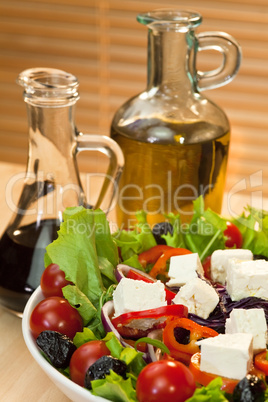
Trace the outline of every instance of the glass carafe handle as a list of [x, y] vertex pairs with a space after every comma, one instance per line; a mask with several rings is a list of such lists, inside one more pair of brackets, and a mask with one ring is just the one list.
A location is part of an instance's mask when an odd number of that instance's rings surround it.
[[124, 156], [122, 151], [120, 147], [114, 140], [109, 137], [101, 135], [79, 133], [79, 134], [76, 138], [77, 143], [76, 152], [77, 154], [83, 151], [96, 151], [100, 152], [105, 155], [109, 158], [109, 165], [107, 171], [105, 175], [105, 179], [94, 207], [96, 209], [101, 207], [106, 213], [108, 213], [114, 200], [117, 193], [118, 187], [118, 183], [124, 167]]
[[197, 34], [196, 37], [198, 41], [198, 51], [210, 50], [214, 50], [222, 53], [222, 64], [218, 68], [208, 71], [203, 72], [198, 70], [196, 73], [196, 81], [197, 89], [200, 91], [211, 89], [222, 86], [230, 82], [238, 72], [242, 56], [241, 48], [237, 41], [229, 34], [222, 32], [213, 31], [211, 32], [206, 32]]

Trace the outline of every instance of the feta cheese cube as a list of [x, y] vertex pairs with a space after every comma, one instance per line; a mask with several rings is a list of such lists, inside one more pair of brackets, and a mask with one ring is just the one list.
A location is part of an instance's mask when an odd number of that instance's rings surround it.
[[114, 310], [114, 318], [120, 315], [128, 312], [139, 311], [156, 308], [167, 305], [165, 289], [164, 285], [161, 281], [157, 281], [152, 283], [147, 283], [143, 281], [130, 279], [128, 278], [123, 278], [119, 283], [116, 288], [113, 294]]
[[219, 301], [219, 297], [215, 289], [205, 281], [199, 278], [195, 278], [188, 282], [183, 286], [182, 286], [177, 294], [173, 300], [174, 304], [182, 304], [188, 307], [188, 312], [197, 315], [202, 318], [207, 319], [212, 311], [214, 310], [217, 305]]
[[170, 265], [168, 273], [170, 280], [166, 284], [169, 286], [181, 286], [185, 284], [190, 280], [194, 278], [198, 277], [198, 274], [203, 275], [204, 273], [203, 268], [201, 262], [197, 253], [188, 254], [184, 255], [174, 256], [170, 258]]
[[230, 334], [235, 333], [248, 333], [253, 335], [253, 352], [257, 353], [265, 349], [266, 349], [267, 333], [267, 325], [265, 316], [264, 309], [260, 308], [254, 308], [250, 309], [233, 309], [230, 314], [230, 317], [226, 321], [225, 328], [225, 332]]
[[211, 277], [214, 283], [215, 281], [224, 285], [226, 281], [226, 275], [229, 262], [230, 258], [236, 258], [242, 260], [253, 260], [253, 254], [250, 250], [244, 249], [228, 249], [224, 250], [216, 250], [212, 253], [211, 258]]
[[218, 336], [204, 339], [196, 343], [201, 346], [201, 353], [200, 370], [209, 373], [229, 378], [240, 380], [246, 376], [251, 367], [253, 359], [253, 346], [252, 348], [253, 338], [252, 334], [244, 333], [237, 333], [233, 334], [219, 334]]
[[228, 293], [233, 301], [237, 301], [247, 297], [253, 296], [265, 299], [268, 299], [268, 261], [264, 260], [247, 261], [243, 261], [236, 259], [231, 259], [228, 266], [226, 282], [226, 289]]

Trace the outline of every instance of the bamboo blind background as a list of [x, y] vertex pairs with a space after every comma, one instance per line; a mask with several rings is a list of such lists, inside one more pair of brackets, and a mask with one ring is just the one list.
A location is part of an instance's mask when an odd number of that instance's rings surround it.
[[[226, 189], [230, 190], [236, 185], [244, 192], [249, 193], [259, 190], [268, 198], [268, 0], [204, 0], [169, 0], [164, 2], [157, 0], [0, 0], [0, 160], [26, 164], [28, 129], [25, 104], [22, 99], [22, 88], [15, 83], [18, 74], [26, 68], [37, 67], [50, 67], [62, 69], [72, 73], [78, 77], [80, 82], [80, 97], [76, 112], [76, 123], [80, 131], [109, 135], [109, 128], [114, 112], [125, 100], [143, 90], [146, 84], [147, 63], [147, 28], [135, 21], [138, 13], [164, 7], [195, 10], [202, 14], [203, 22], [198, 31], [224, 31], [232, 35], [239, 41], [243, 51], [243, 60], [238, 76], [229, 84], [224, 87], [206, 92], [208, 96], [224, 109], [230, 120], [232, 137]], [[215, 68], [214, 55], [201, 53], [199, 68], [205, 70]], [[87, 155], [80, 158], [80, 167], [86, 171], [92, 169], [92, 160], [95, 168], [96, 160]]]

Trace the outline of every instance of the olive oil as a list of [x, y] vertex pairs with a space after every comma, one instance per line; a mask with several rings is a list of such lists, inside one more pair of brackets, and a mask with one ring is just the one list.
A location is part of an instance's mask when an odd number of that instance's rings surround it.
[[[195, 29], [202, 23], [202, 15], [191, 11], [172, 9], [163, 9], [139, 14], [137, 18], [138, 22], [147, 27], [147, 81], [145, 89], [128, 99], [115, 111], [111, 126], [111, 135], [121, 147], [125, 157], [125, 165], [122, 179], [119, 184], [117, 213], [119, 226], [130, 227], [135, 221], [135, 211], [142, 209], [146, 211], [149, 223], [163, 221], [167, 213], [179, 213], [183, 222], [189, 221], [192, 215], [193, 201], [200, 195], [204, 195], [205, 205], [220, 213], [224, 189], [230, 136], [230, 125], [225, 112], [216, 104], [204, 95], [204, 90], [210, 90], [229, 83], [238, 72], [241, 60], [241, 47], [234, 38], [220, 32], [204, 32], [195, 34]], [[214, 49], [220, 52], [224, 60], [222, 65], [210, 71], [200, 71], [196, 64], [198, 51]]]
[[204, 196], [205, 206], [210, 208], [219, 213], [221, 209], [222, 200], [224, 189], [230, 136], [230, 132], [226, 132], [220, 127], [204, 122], [200, 122], [189, 124], [164, 123], [160, 125], [151, 120], [146, 122], [142, 121], [141, 127], [135, 121], [135, 126], [124, 127], [119, 131], [112, 126], [111, 136], [122, 148], [125, 158], [125, 168], [119, 186], [117, 208], [117, 219], [119, 227], [130, 227], [136, 222], [135, 212], [142, 209], [147, 212], [148, 222], [152, 224], [165, 220], [165, 214], [172, 212], [176, 214], [180, 212], [183, 223], [191, 219], [193, 206], [192, 201], [200, 195]]

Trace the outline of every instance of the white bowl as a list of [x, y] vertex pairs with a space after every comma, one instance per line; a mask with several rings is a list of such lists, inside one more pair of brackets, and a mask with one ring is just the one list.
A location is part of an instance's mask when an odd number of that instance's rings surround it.
[[32, 356], [38, 364], [54, 383], [68, 398], [75, 402], [107, 402], [108, 400], [103, 398], [92, 395], [90, 391], [78, 385], [70, 380], [62, 374], [50, 364], [48, 362], [41, 354], [31, 333], [29, 323], [31, 314], [34, 308], [44, 297], [39, 286], [34, 292], [28, 301], [24, 310], [22, 321], [22, 330], [24, 339], [27, 346]]

